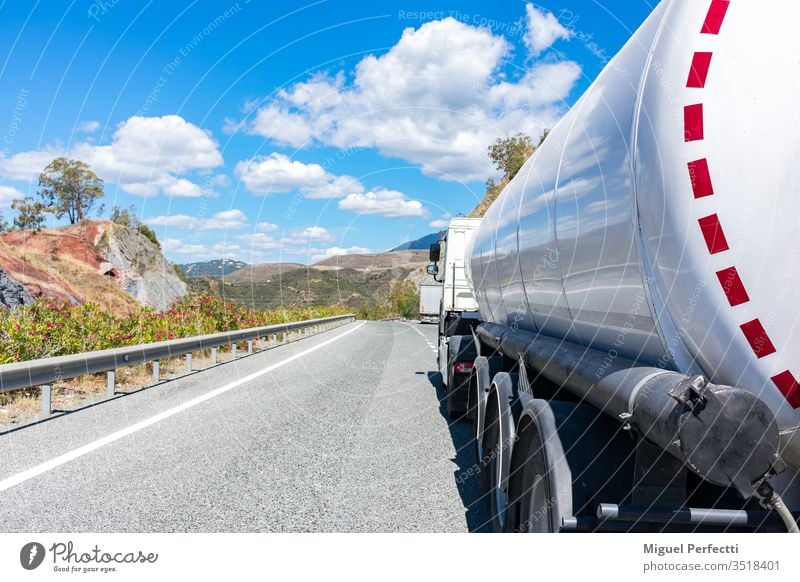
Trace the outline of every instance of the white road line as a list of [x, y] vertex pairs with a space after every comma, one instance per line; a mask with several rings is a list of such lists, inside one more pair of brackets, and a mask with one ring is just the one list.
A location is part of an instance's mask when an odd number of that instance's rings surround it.
[[0, 492], [4, 491], [116, 441], [193, 407], [253, 380], [336, 341], [361, 328], [366, 322], [360, 324], [344, 332], [313, 347], [290, 356], [281, 361], [219, 388], [118, 431], [73, 450], [0, 481]]

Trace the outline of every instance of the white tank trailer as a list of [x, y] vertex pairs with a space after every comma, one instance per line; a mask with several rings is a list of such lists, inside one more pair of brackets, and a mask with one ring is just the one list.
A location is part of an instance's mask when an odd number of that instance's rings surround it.
[[[648, 525], [761, 529], [779, 514], [789, 529], [796, 529], [791, 514], [795, 475], [800, 465], [800, 228], [800, 64], [796, 26], [800, 19], [800, 2], [782, 0], [664, 0], [558, 124], [489, 209], [468, 250], [468, 275], [484, 321], [456, 345], [451, 359], [475, 357], [468, 413], [475, 421], [482, 485], [491, 491], [494, 527], [507, 530], [626, 529]], [[591, 432], [599, 417], [638, 437], [637, 445], [615, 463], [630, 462], [636, 478], [650, 475], [612, 504], [597, 496], [578, 504], [575, 474], [568, 449]], [[723, 501], [724, 492], [692, 509], [698, 489], [711, 485], [740, 493], [740, 501]], [[605, 455], [600, 448], [594, 459], [575, 461], [594, 471]], [[622, 442], [611, 427], [607, 442]], [[757, 512], [757, 501], [776, 512]], [[663, 450], [676, 465], [665, 467]], [[571, 493], [559, 492], [571, 478]]]

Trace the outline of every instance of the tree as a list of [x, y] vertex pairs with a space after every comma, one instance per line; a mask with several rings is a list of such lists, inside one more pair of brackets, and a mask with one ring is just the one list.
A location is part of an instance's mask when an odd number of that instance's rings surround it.
[[48, 210], [58, 218], [66, 215], [72, 225], [84, 219], [94, 204], [96, 200], [104, 196], [103, 181], [91, 170], [87, 164], [79, 160], [69, 160], [63, 157], [59, 157], [52, 161], [39, 176], [40, 196]]
[[152, 242], [157, 248], [161, 249], [160, 241], [159, 242], [155, 232], [146, 225], [144, 224], [139, 224], [137, 228], [138, 232]]
[[45, 209], [44, 204], [30, 197], [26, 197], [21, 199], [17, 199], [12, 202], [12, 207], [18, 214], [14, 220], [14, 224], [18, 229], [39, 231], [45, 219], [44, 214]]
[[524, 134], [520, 133], [515, 136], [504, 138], [498, 138], [488, 149], [489, 155], [498, 170], [502, 171], [504, 176], [510, 180], [516, 175], [529, 156], [534, 152], [535, 148], [530, 137]]
[[419, 307], [419, 294], [415, 285], [410, 281], [406, 280], [404, 281], [398, 281], [394, 283], [389, 293], [389, 301], [394, 312], [407, 319], [414, 317], [418, 313]]
[[109, 217], [109, 220], [114, 223], [124, 226], [134, 227], [138, 227], [139, 222], [135, 215], [136, 215], [136, 211], [135, 206], [131, 205], [128, 209], [123, 209], [117, 206], [113, 207]]
[[2, 233], [8, 231], [9, 227], [8, 223], [5, 220], [2, 211], [0, 211], [0, 233]]
[[109, 217], [110, 221], [116, 224], [137, 229], [138, 232], [149, 240], [160, 249], [161, 247], [155, 232], [149, 227], [141, 222], [136, 216], [136, 207], [132, 205], [125, 209], [115, 206], [113, 207]]

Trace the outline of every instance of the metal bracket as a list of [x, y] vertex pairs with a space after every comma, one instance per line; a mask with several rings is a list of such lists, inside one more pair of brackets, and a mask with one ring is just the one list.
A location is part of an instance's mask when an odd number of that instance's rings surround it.
[[696, 406], [706, 402], [708, 397], [708, 380], [699, 374], [695, 376], [687, 376], [685, 380], [679, 383], [668, 392], [669, 396], [690, 410], [694, 410]]
[[472, 325], [470, 328], [470, 332], [473, 338], [473, 341], [476, 349], [477, 357], [481, 357], [481, 343], [478, 337], [476, 330], [476, 326]]
[[527, 366], [521, 353], [518, 359], [519, 378], [518, 376], [518, 391], [529, 395], [533, 397], [532, 387], [528, 377]]

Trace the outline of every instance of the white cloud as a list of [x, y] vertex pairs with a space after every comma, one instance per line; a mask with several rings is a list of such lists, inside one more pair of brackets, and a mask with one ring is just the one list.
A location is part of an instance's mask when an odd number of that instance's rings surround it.
[[327, 229], [317, 226], [312, 226], [304, 229], [298, 233], [298, 236], [303, 239], [314, 240], [328, 241], [333, 240], [333, 238]]
[[209, 170], [222, 164], [223, 160], [216, 143], [209, 133], [175, 115], [160, 117], [132, 117], [119, 125], [113, 135], [109, 145], [97, 145], [87, 142], [78, 143], [67, 152], [55, 146], [35, 151], [22, 152], [8, 158], [0, 158], [0, 173], [12, 180], [34, 180], [48, 163], [58, 156], [65, 156], [85, 161], [106, 182], [118, 184], [124, 191], [136, 195], [150, 197], [162, 192], [172, 196], [199, 196], [204, 193], [199, 186], [181, 175], [195, 171]]
[[164, 251], [176, 254], [191, 256], [199, 258], [206, 258], [208, 255], [208, 250], [205, 245], [193, 244], [187, 244], [178, 239], [167, 238], [160, 241]]
[[251, 252], [238, 244], [226, 241], [222, 241], [206, 244], [186, 243], [179, 239], [166, 238], [161, 241], [162, 248], [168, 255], [179, 256], [181, 261], [196, 261], [223, 258], [248, 261], [258, 261], [265, 260], [268, 255], [260, 252]]
[[247, 217], [241, 210], [235, 209], [222, 211], [215, 214], [210, 218], [200, 218], [182, 214], [164, 215], [151, 217], [144, 219], [145, 223], [152, 226], [160, 226], [173, 227], [185, 230], [195, 230], [236, 229], [241, 228], [247, 225]]
[[305, 197], [317, 199], [334, 198], [340, 198], [352, 194], [357, 194], [364, 191], [363, 185], [355, 178], [346, 175], [338, 176], [327, 174], [325, 182], [317, 184], [309, 185], [302, 189]]
[[164, 192], [174, 197], [197, 197], [202, 196], [203, 192], [200, 186], [184, 178], [180, 178], [170, 182], [170, 183], [163, 188]]
[[530, 3], [526, 3], [526, 31], [523, 39], [528, 49], [531, 56], [536, 57], [549, 48], [559, 39], [569, 39], [572, 33], [560, 23], [552, 13], [545, 10], [540, 10]]
[[238, 162], [235, 169], [237, 174], [249, 191], [255, 194], [268, 194], [288, 192], [298, 189], [309, 183], [319, 183], [325, 180], [325, 171], [319, 164], [305, 164], [296, 160], [292, 160], [287, 156], [276, 152], [266, 157], [258, 157]]
[[[417, 29], [407, 28], [398, 42], [385, 54], [365, 56], [356, 66], [348, 84], [346, 74], [316, 74], [307, 81], [290, 86], [255, 109], [250, 120], [240, 125], [245, 131], [296, 147], [318, 144], [342, 148], [357, 147], [375, 147], [384, 155], [403, 159], [419, 165], [426, 174], [448, 180], [482, 180], [495, 173], [485, 153], [488, 146], [498, 137], [524, 132], [536, 138], [546, 128], [551, 128], [567, 108], [564, 103], [580, 74], [580, 65], [571, 61], [536, 63], [516, 81], [507, 80], [503, 70], [511, 51], [511, 45], [501, 36], [492, 34], [489, 29], [472, 26], [451, 18], [424, 23]], [[538, 19], [536, 33], [531, 36], [542, 47], [544, 33]]]
[[279, 153], [273, 153], [268, 156], [261, 156], [241, 161], [236, 166], [235, 171], [246, 187], [253, 194], [264, 195], [289, 192], [299, 189], [307, 198], [333, 198], [346, 196], [347, 194], [363, 192], [364, 188], [358, 180], [349, 176], [336, 176], [325, 171], [321, 165], [313, 163], [306, 164]]
[[255, 225], [255, 230], [259, 232], [272, 232], [278, 229], [278, 225], [272, 223], [266, 222], [260, 222]]
[[434, 220], [429, 223], [429, 226], [435, 228], [448, 228], [450, 219], [449, 215], [445, 215], [438, 219]]
[[304, 145], [310, 140], [314, 130], [311, 121], [299, 116], [287, 115], [287, 110], [273, 105], [269, 105], [257, 111], [252, 127], [257, 128], [256, 133], [265, 137], [278, 139], [282, 142], [297, 147]]
[[219, 174], [212, 177], [210, 181], [213, 184], [217, 186], [226, 187], [226, 188], [230, 186], [230, 179], [227, 175], [223, 174]]
[[24, 152], [19, 153], [9, 157], [0, 157], [0, 173], [6, 178], [10, 180], [21, 181], [31, 181], [36, 180], [44, 168], [57, 157], [65, 155], [63, 150], [56, 147], [41, 150]]
[[235, 238], [249, 245], [254, 249], [272, 249], [277, 248], [281, 245], [274, 238], [274, 237], [261, 232], [256, 233], [239, 235]]
[[0, 185], [0, 208], [6, 207], [10, 207], [12, 202], [16, 199], [21, 199], [25, 197], [25, 196], [22, 192], [15, 188], [7, 185]]
[[264, 232], [258, 232], [234, 235], [226, 240], [206, 243], [186, 242], [180, 239], [163, 237], [162, 247], [168, 255], [180, 257], [182, 261], [190, 261], [223, 258], [237, 259], [253, 264], [261, 262], [274, 262], [286, 257], [294, 257], [298, 260], [315, 262], [333, 256], [371, 252], [369, 248], [360, 246], [343, 247], [333, 246], [329, 247], [309, 246], [310, 241], [325, 242], [331, 240], [330, 233], [322, 227], [310, 227], [297, 231], [288, 236], [278, 239]]
[[354, 254], [362, 254], [371, 252], [369, 248], [356, 246], [345, 248], [335, 246], [323, 249], [309, 249], [309, 254], [310, 258], [313, 262], [317, 262], [329, 258], [336, 256], [340, 256]]
[[90, 134], [96, 132], [100, 127], [99, 121], [92, 120], [88, 120], [79, 123], [75, 129], [80, 133], [85, 133]]
[[392, 190], [378, 190], [360, 194], [351, 194], [339, 201], [338, 205], [340, 209], [349, 211], [357, 214], [376, 215], [393, 218], [398, 217], [424, 217], [428, 214], [422, 203], [416, 200], [409, 200], [403, 193]]

